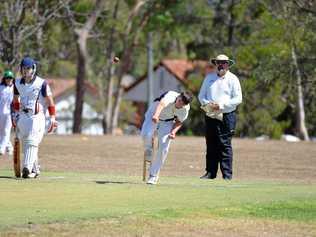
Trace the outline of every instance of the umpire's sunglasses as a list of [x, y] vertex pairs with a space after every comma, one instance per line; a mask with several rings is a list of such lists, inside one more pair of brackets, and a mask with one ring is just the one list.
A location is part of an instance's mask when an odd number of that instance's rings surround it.
[[230, 63], [226, 60], [216, 60], [215, 63], [219, 65], [220, 64], [226, 64]]

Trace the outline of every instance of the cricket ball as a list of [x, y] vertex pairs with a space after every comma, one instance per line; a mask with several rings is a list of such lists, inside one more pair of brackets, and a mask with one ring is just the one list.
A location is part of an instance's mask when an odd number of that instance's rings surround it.
[[121, 60], [117, 57], [114, 57], [113, 59], [113, 63], [117, 63]]

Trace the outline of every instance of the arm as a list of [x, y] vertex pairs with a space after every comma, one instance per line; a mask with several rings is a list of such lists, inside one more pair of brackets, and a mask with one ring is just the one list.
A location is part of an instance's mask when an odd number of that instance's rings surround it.
[[182, 126], [182, 122], [180, 122], [180, 121], [176, 119], [176, 121], [169, 135], [169, 138], [174, 139], [176, 135], [176, 134], [178, 131]]
[[53, 132], [57, 127], [56, 114], [55, 105], [53, 99], [53, 98], [50, 94], [50, 96], [45, 97], [46, 102], [48, 106], [48, 110], [50, 118], [50, 125], [47, 131], [49, 133]]
[[226, 109], [230, 109], [235, 107], [242, 103], [242, 92], [240, 83], [238, 79], [239, 78], [235, 78], [235, 79], [233, 82], [231, 93], [231, 97], [229, 101], [225, 103], [219, 103], [219, 107], [221, 110]]
[[152, 118], [152, 120], [154, 123], [158, 123], [159, 121], [159, 116], [161, 112], [166, 105], [161, 101], [160, 101], [156, 108], [156, 109]]
[[203, 105], [208, 104], [210, 102], [207, 98], [207, 77], [205, 77], [205, 78], [200, 89], [198, 97], [200, 104]]
[[56, 116], [55, 105], [54, 100], [52, 96], [47, 96], [46, 98], [45, 96], [46, 103], [48, 107], [49, 116], [51, 117], [55, 117]]
[[15, 128], [17, 126], [17, 122], [19, 117], [20, 103], [19, 99], [19, 95], [17, 95], [15, 94], [13, 98], [11, 110], [11, 119], [13, 128]]

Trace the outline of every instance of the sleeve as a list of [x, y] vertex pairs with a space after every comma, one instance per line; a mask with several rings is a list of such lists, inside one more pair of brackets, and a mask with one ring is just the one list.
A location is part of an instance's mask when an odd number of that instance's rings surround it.
[[205, 77], [205, 78], [200, 89], [198, 97], [199, 101], [201, 105], [204, 105], [209, 103], [209, 100], [207, 98], [207, 91], [208, 77]]
[[163, 98], [161, 100], [162, 103], [166, 106], [175, 102], [176, 99], [179, 94], [179, 93], [173, 91], [169, 91], [169, 92], [165, 94]]
[[41, 93], [43, 97], [52, 96], [52, 93], [49, 85], [48, 84], [46, 80], [45, 80], [42, 85], [41, 89]]
[[238, 78], [236, 77], [234, 77], [232, 81], [231, 96], [230, 100], [225, 103], [223, 103], [219, 105], [221, 110], [231, 110], [232, 108], [236, 108], [238, 105], [242, 103], [242, 92], [240, 83]]

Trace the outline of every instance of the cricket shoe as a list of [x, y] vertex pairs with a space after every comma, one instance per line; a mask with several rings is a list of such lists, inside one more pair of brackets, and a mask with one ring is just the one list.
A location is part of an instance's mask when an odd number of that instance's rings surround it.
[[147, 184], [154, 185], [156, 185], [158, 182], [159, 177], [158, 176], [154, 176], [150, 175], [148, 179]]
[[29, 178], [30, 173], [28, 169], [29, 168], [24, 167], [22, 171], [22, 178], [27, 179], [25, 178]]
[[33, 172], [29, 174], [28, 177], [29, 178], [37, 178], [39, 175], [39, 173], [33, 173]]

